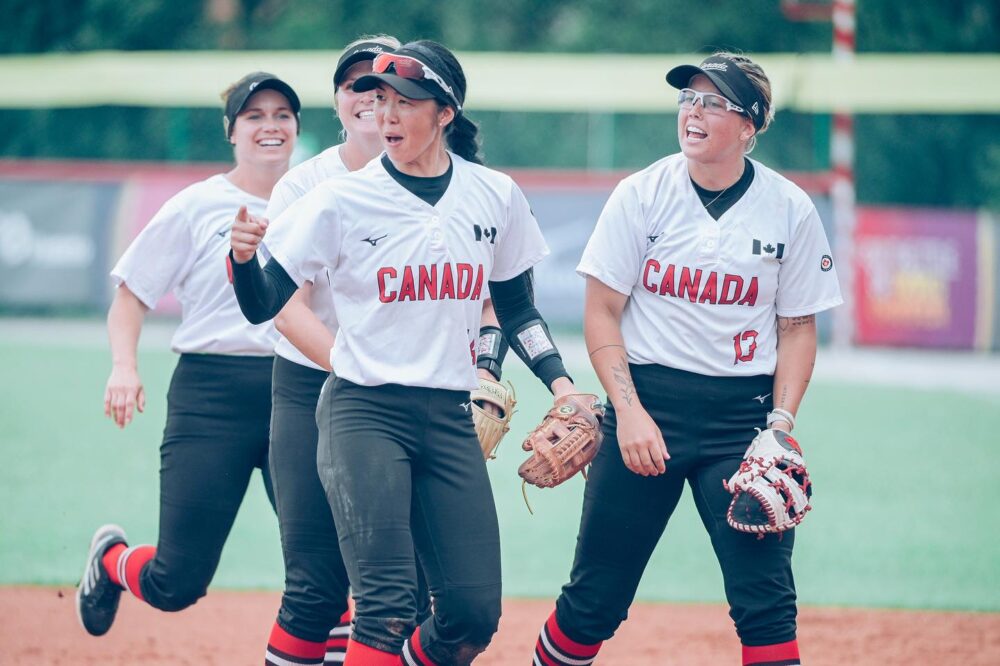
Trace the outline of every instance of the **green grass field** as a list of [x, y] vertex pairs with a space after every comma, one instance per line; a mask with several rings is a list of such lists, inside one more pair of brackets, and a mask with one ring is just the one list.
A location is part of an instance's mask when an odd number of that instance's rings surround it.
[[[816, 489], [813, 510], [798, 533], [795, 560], [797, 586], [803, 604], [1000, 611], [1000, 487], [995, 481], [1000, 441], [1000, 397], [996, 394], [977, 397], [952, 391], [878, 387], [816, 380], [801, 410], [796, 436], [803, 443]], [[0, 584], [75, 584], [93, 528], [107, 521], [123, 525], [134, 543], [155, 542], [157, 529], [158, 447], [165, 416], [165, 392], [176, 357], [167, 351], [141, 351], [140, 365], [148, 396], [148, 410], [122, 432], [102, 415], [102, 395], [109, 367], [107, 351], [99, 344], [37, 342], [0, 336], [0, 454]], [[518, 389], [519, 407], [512, 431], [489, 467], [501, 523], [505, 596], [554, 598], [569, 573], [579, 516], [583, 482], [579, 477], [552, 491], [528, 488], [535, 515], [525, 509], [516, 468], [523, 458], [519, 441], [544, 412], [551, 398], [515, 359], [506, 372]], [[723, 601], [721, 575], [688, 493], [672, 520], [646, 572], [638, 596], [645, 601]], [[282, 569], [276, 522], [257, 478], [227, 545], [215, 583], [216, 587], [280, 589]], [[568, 363], [581, 388], [598, 391], [596, 379], [583, 358]]]

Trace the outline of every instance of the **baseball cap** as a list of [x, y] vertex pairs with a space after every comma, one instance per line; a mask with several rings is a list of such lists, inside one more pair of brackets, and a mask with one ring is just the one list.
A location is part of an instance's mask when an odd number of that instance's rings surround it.
[[253, 72], [240, 79], [229, 93], [226, 99], [224, 115], [224, 122], [227, 138], [231, 137], [232, 131], [236, 118], [243, 110], [248, 100], [254, 93], [268, 89], [275, 90], [286, 97], [298, 121], [301, 104], [299, 98], [290, 85], [286, 83], [274, 75], [266, 72]]
[[[353, 85], [354, 92], [362, 92], [376, 88], [381, 83], [388, 85], [404, 96], [413, 99], [436, 99], [446, 104], [454, 106], [460, 112], [464, 101], [464, 90], [459, 86], [449, 66], [431, 50], [418, 43], [409, 43], [393, 52], [393, 56], [415, 60], [430, 70], [430, 74], [425, 73], [421, 78], [408, 78], [395, 73], [395, 66], [391, 64], [383, 73], [374, 73], [360, 77]], [[441, 86], [442, 81], [447, 88]]]
[[699, 66], [683, 65], [672, 68], [665, 76], [667, 83], [678, 89], [686, 88], [694, 76], [701, 74], [710, 79], [723, 95], [746, 110], [754, 125], [755, 129], [759, 130], [765, 125], [765, 102], [747, 75], [730, 59], [720, 56], [709, 56]]
[[392, 53], [393, 49], [380, 42], [366, 41], [358, 44], [344, 52], [338, 61], [333, 78], [334, 87], [339, 87], [342, 82], [347, 71], [352, 65], [365, 60], [372, 60], [380, 54], [385, 52]]

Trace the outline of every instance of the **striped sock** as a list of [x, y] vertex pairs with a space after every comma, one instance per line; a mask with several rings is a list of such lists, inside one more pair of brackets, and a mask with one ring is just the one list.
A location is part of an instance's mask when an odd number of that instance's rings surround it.
[[402, 664], [405, 666], [435, 666], [434, 662], [426, 656], [420, 641], [420, 628], [419, 625], [413, 635], [405, 641], [402, 653]]
[[140, 600], [144, 600], [140, 589], [139, 580], [142, 569], [155, 555], [156, 550], [154, 546], [146, 545], [127, 547], [123, 544], [116, 544], [107, 551], [102, 559], [102, 563], [110, 578], [117, 585], [130, 592]]
[[340, 618], [338, 623], [330, 632], [325, 645], [326, 652], [325, 657], [324, 666], [330, 666], [342, 664], [344, 662], [348, 641], [351, 631], [351, 611], [349, 608]]
[[275, 622], [269, 638], [264, 661], [265, 666], [321, 666], [324, 662], [325, 646], [324, 642], [307, 641], [293, 636], [286, 631]]
[[343, 663], [346, 666], [400, 666], [402, 662], [399, 655], [379, 650], [353, 640], [349, 638], [346, 657]]
[[542, 627], [535, 649], [533, 666], [588, 666], [593, 663], [603, 642], [599, 642], [595, 644], [584, 644], [576, 642], [567, 637], [557, 624], [555, 610]]
[[742, 646], [742, 662], [744, 666], [799, 666], [800, 662], [797, 640], [792, 640], [784, 643], [761, 646]]

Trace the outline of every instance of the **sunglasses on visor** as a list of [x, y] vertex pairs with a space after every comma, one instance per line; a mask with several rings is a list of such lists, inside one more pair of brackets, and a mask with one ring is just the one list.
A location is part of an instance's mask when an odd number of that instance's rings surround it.
[[687, 88], [679, 90], [678, 101], [678, 106], [683, 109], [688, 110], [692, 109], [697, 101], [700, 101], [705, 112], [716, 115], [722, 115], [729, 111], [733, 111], [742, 114], [746, 114], [745, 109], [734, 104], [724, 96], [710, 92], [701, 92]]
[[386, 73], [391, 66], [395, 74], [405, 79], [418, 80], [428, 80], [433, 82], [442, 89], [456, 106], [457, 111], [461, 111], [462, 107], [457, 98], [451, 86], [447, 84], [443, 78], [426, 65], [412, 57], [390, 53], [382, 53], [373, 60], [373, 72], [377, 74]]

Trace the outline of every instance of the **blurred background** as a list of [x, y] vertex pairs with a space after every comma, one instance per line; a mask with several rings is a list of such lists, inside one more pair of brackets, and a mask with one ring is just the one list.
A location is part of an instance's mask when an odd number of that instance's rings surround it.
[[[139, 355], [150, 408], [122, 433], [99, 413], [109, 364], [102, 319], [112, 293], [107, 271], [164, 200], [194, 181], [227, 169], [232, 156], [222, 131], [219, 92], [254, 68], [272, 71], [293, 84], [304, 100], [298, 161], [339, 141], [330, 79], [341, 47], [363, 33], [435, 39], [456, 50], [469, 78], [467, 113], [480, 123], [486, 164], [511, 173], [525, 191], [554, 253], [537, 271], [539, 308], [560, 330], [571, 369], [584, 387], [599, 391], [580, 339], [583, 281], [572, 272], [606, 198], [621, 177], [677, 150], [675, 93], [662, 79], [668, 68], [720, 49], [743, 51], [762, 62], [774, 85], [777, 117], [752, 156], [791, 177], [814, 198], [831, 240], [848, 304], [821, 319], [824, 346], [798, 428], [817, 484], [817, 502], [795, 550], [803, 603], [1000, 611], [1000, 497], [994, 477], [1000, 428], [1000, 33], [1000, 4], [995, 0], [892, 1], [668, 0], [380, 0], [4, 0], [0, 33], [0, 317], [0, 583], [73, 583], [94, 526], [116, 519], [141, 541], [155, 541], [157, 454], [167, 382], [175, 360], [167, 347], [178, 305], [168, 297], [151, 316]], [[521, 456], [516, 443], [543, 413], [547, 396], [530, 388], [536, 383], [514, 362], [522, 409], [500, 459], [490, 466], [502, 522], [507, 593], [552, 598], [569, 570], [582, 482], [538, 495], [528, 521], [514, 472]], [[720, 601], [723, 596], [708, 541], [689, 502], [685, 500], [639, 594], [643, 599]], [[257, 483], [216, 580], [221, 586], [278, 588], [282, 576], [276, 526]]]

